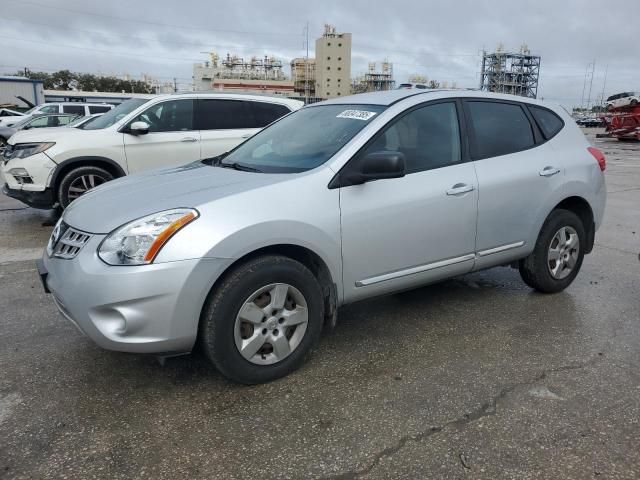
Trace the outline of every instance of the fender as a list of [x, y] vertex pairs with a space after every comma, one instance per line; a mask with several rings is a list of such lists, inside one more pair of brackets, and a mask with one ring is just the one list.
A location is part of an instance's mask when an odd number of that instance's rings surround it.
[[95, 163], [107, 163], [116, 171], [119, 177], [127, 175], [121, 166], [116, 162], [108, 158], [99, 156], [82, 156], [68, 159], [60, 163], [58, 163], [55, 169], [48, 185], [50, 187], [56, 185], [60, 175], [60, 172], [64, 170], [70, 165], [90, 162]]

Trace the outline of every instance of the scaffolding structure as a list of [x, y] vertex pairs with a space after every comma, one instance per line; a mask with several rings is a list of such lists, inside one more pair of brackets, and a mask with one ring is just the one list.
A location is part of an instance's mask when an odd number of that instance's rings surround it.
[[480, 89], [486, 91], [509, 94], [533, 98], [537, 97], [538, 84], [541, 60], [540, 56], [531, 55], [530, 51], [526, 45], [522, 45], [519, 53], [504, 52], [502, 46], [499, 46], [496, 52], [492, 53], [483, 52], [483, 58], [480, 77]]
[[357, 77], [353, 85], [353, 93], [361, 93], [368, 92], [392, 90], [395, 85], [395, 81], [393, 78], [393, 64], [386, 60], [381, 63], [381, 71], [377, 71], [376, 64], [375, 62], [370, 62], [368, 72], [362, 76]]
[[242, 56], [227, 54], [221, 60], [216, 52], [209, 52], [210, 57], [210, 61], [206, 62], [202, 71], [204, 79], [226, 79], [249, 80], [261, 80], [282, 81], [287, 79], [282, 68], [282, 62], [273, 56], [264, 55], [264, 58], [252, 57], [247, 62]]
[[291, 70], [291, 74], [294, 86], [294, 91], [302, 95], [309, 96], [315, 96], [316, 63], [314, 58], [295, 58], [290, 62]]

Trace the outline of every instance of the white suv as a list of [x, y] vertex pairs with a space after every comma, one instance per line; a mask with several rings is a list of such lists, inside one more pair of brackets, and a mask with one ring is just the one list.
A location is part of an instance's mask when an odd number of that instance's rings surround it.
[[16, 123], [34, 115], [47, 114], [73, 114], [81, 116], [85, 116], [94, 114], [105, 113], [114, 108], [114, 105], [101, 103], [61, 102], [59, 103], [44, 103], [29, 110], [20, 116], [6, 116], [0, 118], [0, 126], [12, 126]]
[[154, 168], [184, 164], [200, 159], [214, 157], [228, 151], [269, 123], [303, 106], [303, 102], [289, 99], [233, 94], [175, 94], [159, 96], [149, 95], [130, 99], [80, 129], [64, 129], [41, 132], [33, 131], [19, 132], [9, 139], [0, 168], [0, 180], [4, 181], [3, 193], [36, 208], [51, 208], [58, 204], [65, 209], [73, 200], [92, 188], [115, 178]]
[[624, 92], [608, 97], [606, 101], [606, 106], [607, 110], [614, 110], [612, 109], [628, 106], [637, 106], [640, 102], [640, 95], [636, 92]]

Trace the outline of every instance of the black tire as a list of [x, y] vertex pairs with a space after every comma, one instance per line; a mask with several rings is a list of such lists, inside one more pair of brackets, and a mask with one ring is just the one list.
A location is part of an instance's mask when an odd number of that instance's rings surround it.
[[638, 105], [638, 100], [634, 99], [632, 99], [630, 103], [631, 106], [635, 106], [634, 107]]
[[82, 166], [73, 169], [64, 175], [58, 186], [57, 196], [58, 202], [63, 209], [67, 207], [73, 200], [79, 196], [73, 189], [75, 188], [75, 182], [81, 181], [83, 177], [88, 178], [92, 178], [95, 186], [108, 182], [114, 178], [112, 174], [103, 168], [92, 166]]
[[[582, 265], [587, 238], [583, 224], [579, 217], [571, 211], [556, 208], [547, 218], [540, 232], [533, 251], [529, 256], [520, 261], [519, 267], [520, 275], [526, 284], [540, 292], [547, 293], [557, 293], [568, 287], [576, 277]], [[579, 245], [576, 263], [569, 275], [562, 279], [554, 278], [550, 270], [548, 257], [549, 249], [555, 235], [562, 227], [571, 227], [578, 234]]]
[[[207, 357], [224, 376], [233, 381], [245, 384], [255, 384], [269, 382], [293, 372], [303, 364], [317, 345], [319, 341], [324, 319], [324, 303], [321, 287], [311, 271], [300, 263], [290, 258], [276, 255], [265, 255], [250, 260], [236, 267], [224, 276], [220, 283], [210, 292], [201, 315], [199, 333], [199, 345]], [[308, 320], [306, 330], [297, 347], [287, 356], [276, 363], [269, 365], [259, 365], [251, 362], [242, 355], [235, 343], [234, 330], [237, 315], [246, 300], [258, 290], [273, 283], [286, 283], [296, 288], [304, 297], [307, 304]]]
[[0, 147], [4, 147], [7, 143], [7, 139], [3, 138], [5, 137], [0, 136]]

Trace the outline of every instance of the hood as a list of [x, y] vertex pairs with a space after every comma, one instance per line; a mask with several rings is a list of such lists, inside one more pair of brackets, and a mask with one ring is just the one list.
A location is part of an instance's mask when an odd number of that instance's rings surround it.
[[[79, 134], [85, 134], [88, 132], [95, 132], [73, 128], [66, 128], [63, 126], [59, 127], [36, 128], [25, 130], [21, 130], [15, 133], [11, 140], [10, 144], [38, 142], [59, 142]], [[103, 132], [103, 130], [94, 130], [97, 132]]]
[[146, 172], [117, 179], [92, 190], [73, 202], [64, 212], [64, 221], [70, 226], [89, 233], [105, 234], [126, 223], [153, 213], [179, 207], [196, 208], [220, 198], [286, 180], [291, 175], [283, 174], [267, 174], [239, 171], [227, 168], [213, 167], [197, 161], [180, 167]]
[[0, 127], [5, 127], [9, 124], [14, 124], [24, 120], [31, 117], [31, 115], [24, 115], [20, 116], [12, 116], [0, 117]]

